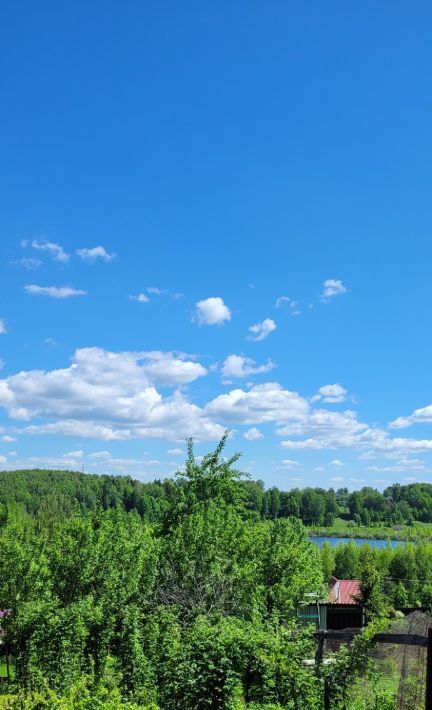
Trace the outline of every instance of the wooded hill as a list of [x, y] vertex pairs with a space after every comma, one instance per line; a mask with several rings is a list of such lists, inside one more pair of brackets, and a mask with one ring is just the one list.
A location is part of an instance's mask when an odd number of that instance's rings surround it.
[[[74, 510], [82, 513], [100, 508], [105, 510], [118, 507], [128, 512], [134, 509], [144, 519], [150, 522], [158, 522], [174, 501], [186, 503], [187, 492], [182, 478], [157, 480], [145, 484], [128, 476], [96, 475], [70, 471], [34, 470], [0, 471], [0, 522], [5, 519], [7, 506], [18, 504], [30, 515], [39, 517], [48, 516], [68, 515]], [[411, 524], [415, 521], [432, 522], [432, 484], [416, 483], [405, 485], [394, 484], [381, 492], [368, 486], [351, 493], [346, 488], [325, 490], [321, 488], [310, 488], [282, 491], [275, 487], [266, 490], [262, 481], [242, 480], [239, 484], [246, 509], [264, 519], [297, 517], [309, 526], [332, 526], [336, 516], [366, 526], [381, 522], [387, 525]]]

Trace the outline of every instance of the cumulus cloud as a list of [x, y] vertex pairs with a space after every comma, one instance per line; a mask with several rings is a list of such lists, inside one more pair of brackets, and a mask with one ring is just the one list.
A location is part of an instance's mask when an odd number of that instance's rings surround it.
[[130, 299], [135, 300], [141, 303], [148, 303], [150, 299], [149, 298], [146, 294], [141, 292], [142, 293], [140, 293], [136, 295], [132, 295], [131, 294]]
[[348, 393], [347, 391], [341, 384], [337, 383], [338, 384], [331, 384], [325, 385], [318, 389], [318, 393], [311, 398], [312, 402], [318, 401], [322, 401], [326, 403], [340, 403], [344, 401]]
[[404, 417], [400, 416], [389, 424], [390, 428], [405, 428], [417, 423], [432, 423], [432, 405], [428, 405], [428, 406], [421, 408], [416, 409], [411, 415]]
[[[41, 241], [34, 239], [31, 244], [34, 249], [47, 252], [54, 260], [65, 263], [69, 261], [70, 256], [59, 244], [47, 241]], [[26, 242], [23, 242], [23, 245], [26, 245]]]
[[2, 318], [0, 318], [0, 334], [5, 334], [7, 333], [7, 329], [5, 320]]
[[276, 323], [271, 318], [267, 318], [260, 322], [255, 324], [249, 327], [249, 330], [252, 335], [249, 336], [249, 340], [257, 342], [262, 340], [266, 338], [269, 334], [277, 328]]
[[106, 262], [112, 261], [115, 258], [116, 254], [110, 253], [102, 246], [98, 246], [91, 248], [81, 248], [76, 250], [76, 254], [84, 261], [89, 263], [93, 263], [99, 259]]
[[349, 410], [342, 412], [334, 412], [323, 409], [319, 409], [310, 412], [300, 420], [291, 422], [277, 429], [277, 433], [282, 436], [296, 437], [282, 441], [282, 446], [289, 450], [349, 449], [365, 450], [370, 457], [370, 452], [388, 454], [392, 452], [402, 454], [411, 452], [432, 450], [432, 440], [426, 439], [391, 438], [386, 430], [376, 427], [372, 427], [358, 420], [356, 412]]
[[333, 279], [327, 279], [323, 285], [323, 290], [321, 296], [321, 302], [327, 302], [336, 296], [341, 295], [347, 292], [347, 289], [341, 280]]
[[221, 297], [210, 297], [206, 299], [196, 302], [195, 319], [202, 325], [219, 325], [227, 321], [231, 320], [231, 311], [226, 305]]
[[232, 354], [227, 357], [222, 366], [221, 371], [224, 378], [242, 378], [257, 374], [266, 373], [275, 367], [274, 363], [269, 359], [264, 365], [256, 365], [253, 359], [239, 355]]
[[0, 437], [0, 440], [5, 443], [11, 443], [16, 441], [16, 438], [9, 435], [4, 435]]
[[255, 427], [253, 427], [244, 433], [244, 438], [245, 438], [250, 441], [255, 441], [263, 438], [263, 436], [264, 436], [260, 430]]
[[307, 415], [309, 408], [308, 402], [297, 393], [284, 389], [279, 383], [265, 383], [253, 387], [248, 391], [241, 389], [235, 389], [226, 394], [221, 394], [207, 404], [205, 410], [208, 414], [228, 422], [248, 424], [256, 424], [274, 421], [285, 421], [302, 419]]
[[154, 295], [164, 295], [168, 292], [166, 291], [168, 290], [153, 286], [149, 286], [151, 287], [147, 287], [147, 292]]
[[88, 295], [86, 291], [66, 286], [60, 287], [52, 286], [44, 287], [34, 284], [27, 284], [24, 288], [29, 295], [40, 295], [58, 299], [64, 299], [77, 296], [81, 296]]
[[222, 435], [224, 427], [211, 421], [201, 408], [191, 403], [184, 394], [177, 390], [165, 397], [157, 389], [158, 385], [175, 387], [189, 383], [206, 374], [206, 368], [183, 354], [157, 351], [112, 353], [99, 348], [84, 348], [76, 351], [68, 368], [48, 371], [43, 370], [23, 371], [4, 379], [0, 379], [0, 406], [5, 408], [10, 418], [23, 421], [42, 420], [42, 422], [32, 423], [22, 430], [29, 434], [61, 434], [78, 437], [117, 440], [136, 438], [161, 438], [180, 439], [190, 436], [206, 439], [215, 439]]
[[184, 455], [184, 450], [179, 448], [175, 448], [171, 449], [168, 449], [167, 453], [171, 455], [176, 456]]

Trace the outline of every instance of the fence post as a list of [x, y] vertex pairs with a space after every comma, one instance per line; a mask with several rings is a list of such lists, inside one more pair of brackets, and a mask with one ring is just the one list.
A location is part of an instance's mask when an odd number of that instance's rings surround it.
[[315, 663], [319, 671], [322, 663], [323, 658], [324, 646], [324, 633], [319, 631], [316, 635], [317, 640], [317, 644], [315, 658]]
[[432, 628], [428, 628], [428, 633], [427, 657], [426, 676], [426, 691], [425, 706], [425, 710], [432, 710]]

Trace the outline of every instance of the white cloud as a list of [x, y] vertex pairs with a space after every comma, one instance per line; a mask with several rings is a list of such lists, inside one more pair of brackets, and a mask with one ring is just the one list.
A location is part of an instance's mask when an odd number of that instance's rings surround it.
[[147, 287], [147, 292], [154, 295], [164, 295], [168, 292], [166, 291], [168, 290], [159, 288], [160, 287], [150, 286], [152, 287]]
[[65, 263], [69, 261], [70, 256], [59, 244], [47, 241], [41, 241], [34, 239], [31, 244], [34, 249], [41, 251], [45, 251], [50, 254], [54, 260]]
[[27, 293], [31, 295], [41, 295], [59, 299], [65, 299], [71, 297], [88, 295], [86, 291], [66, 286], [60, 287], [53, 286], [45, 287], [33, 284], [29, 284], [24, 287]]
[[255, 441], [263, 438], [263, 436], [264, 436], [260, 430], [255, 427], [253, 427], [244, 433], [244, 438], [250, 441]]
[[73, 450], [75, 451], [71, 451], [65, 454], [66, 457], [74, 459], [80, 459], [83, 457], [83, 453], [85, 453], [81, 450]]
[[0, 359], [0, 370], [2, 370], [5, 366], [6, 363], [5, 362], [3, 359]]
[[199, 324], [204, 325], [219, 325], [227, 321], [231, 320], [231, 311], [226, 305], [221, 297], [210, 297], [196, 303], [195, 317]]
[[46, 372], [42, 370], [24, 371], [0, 380], [0, 406], [4, 407], [11, 419], [33, 422], [20, 431], [30, 434], [61, 434], [78, 437], [111, 440], [125, 440], [135, 438], [166, 438], [176, 440], [191, 436], [204, 439], [216, 439], [222, 435], [224, 427], [213, 422], [201, 408], [189, 402], [185, 395], [178, 391], [163, 397], [155, 387], [159, 385], [174, 387], [187, 384], [207, 373], [206, 369], [183, 354], [154, 352], [130, 352], [114, 353], [98, 348], [85, 348], [75, 351], [70, 367]]
[[401, 473], [409, 471], [407, 470], [417, 471], [421, 472], [426, 470], [425, 462], [419, 459], [402, 458], [394, 463], [394, 464], [382, 466], [383, 465], [378, 465], [368, 466], [367, 470], [375, 472], [390, 472]]
[[298, 460], [290, 459], [283, 459], [281, 463], [283, 468], [291, 468], [295, 467], [299, 465], [299, 461]]
[[[341, 412], [333, 412], [322, 408], [308, 413], [308, 415], [297, 421], [293, 421], [278, 429], [277, 433], [282, 436], [288, 436], [297, 438], [282, 441], [282, 446], [289, 450], [352, 449], [365, 449], [369, 458], [371, 452], [386, 454], [396, 451], [400, 455], [410, 452], [423, 451], [432, 451], [432, 440], [426, 439], [391, 438], [386, 430], [371, 426], [359, 421], [355, 412], [348, 410]], [[302, 439], [296, 437], [307, 437]]]
[[340, 403], [344, 401], [348, 393], [347, 391], [341, 384], [337, 383], [338, 384], [331, 384], [325, 385], [319, 388], [318, 393], [311, 398], [311, 402], [320, 401], [320, 400], [326, 403]]
[[208, 414], [224, 421], [245, 424], [256, 424], [274, 421], [285, 421], [302, 419], [307, 415], [309, 408], [308, 402], [297, 393], [284, 389], [279, 383], [265, 383], [253, 387], [248, 391], [239, 388], [218, 396], [206, 405], [205, 410]]
[[130, 299], [135, 300], [141, 303], [148, 303], [150, 299], [149, 298], [147, 295], [141, 292], [142, 293], [140, 293], [136, 295], [132, 295], [131, 294]]
[[7, 458], [5, 456], [1, 455], [0, 456], [0, 465], [8, 464], [7, 463]]
[[336, 482], [340, 482], [344, 480], [342, 476], [336, 476], [331, 478], [331, 481]]
[[7, 329], [5, 320], [2, 318], [0, 318], [0, 334], [5, 334], [7, 333]]
[[184, 450], [179, 448], [175, 448], [171, 449], [168, 449], [167, 453], [171, 455], [176, 456], [184, 455]]
[[343, 464], [339, 459], [335, 459], [330, 462], [330, 465], [334, 466], [339, 467], [343, 466]]
[[421, 408], [416, 409], [411, 415], [404, 417], [399, 417], [393, 421], [389, 424], [390, 428], [405, 428], [417, 423], [432, 423], [432, 405], [428, 405], [428, 406]]
[[341, 295], [347, 292], [347, 289], [344, 285], [341, 280], [333, 279], [327, 279], [323, 285], [323, 291], [321, 295], [321, 302], [328, 302], [332, 298], [336, 296]]
[[266, 373], [275, 367], [274, 363], [269, 359], [264, 365], [256, 365], [253, 359], [239, 355], [232, 354], [227, 357], [222, 366], [221, 371], [224, 378], [242, 378], [257, 374]]
[[89, 263], [93, 263], [99, 259], [103, 261], [108, 262], [115, 258], [116, 254], [110, 253], [102, 246], [98, 246], [91, 248], [81, 248], [76, 250], [76, 254], [84, 261]]
[[275, 308], [279, 308], [287, 304], [289, 307], [290, 314], [294, 316], [296, 315], [300, 315], [299, 305], [299, 301], [297, 301], [289, 297], [285, 296], [280, 296], [275, 303]]
[[26, 257], [22, 258], [12, 262], [14, 264], [16, 264], [29, 271], [37, 268], [41, 266], [42, 262], [40, 259], [34, 258], [24, 258]]
[[0, 440], [5, 443], [11, 443], [16, 441], [16, 438], [9, 435], [4, 435], [0, 437]]
[[142, 478], [146, 479], [154, 477], [154, 473], [152, 469], [156, 466], [160, 466], [162, 461], [156, 460], [147, 460], [142, 458], [122, 457], [116, 457], [107, 451], [93, 452], [88, 456], [89, 464], [93, 471], [121, 473], [127, 473], [136, 478]]
[[248, 339], [256, 342], [264, 340], [269, 334], [277, 328], [276, 323], [271, 318], [266, 318], [261, 322], [253, 325], [249, 327], [249, 331], [253, 334]]

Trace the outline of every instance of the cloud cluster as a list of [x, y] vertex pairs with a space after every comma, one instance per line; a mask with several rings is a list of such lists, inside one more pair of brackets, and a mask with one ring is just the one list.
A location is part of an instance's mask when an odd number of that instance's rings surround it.
[[[33, 239], [30, 243], [30, 246], [37, 251], [44, 252], [54, 260], [61, 263], [65, 263], [69, 262], [71, 258], [71, 254], [67, 252], [60, 244], [47, 240]], [[108, 252], [103, 246], [99, 245], [94, 247], [87, 247], [76, 249], [75, 254], [83, 261], [89, 263], [93, 263], [99, 260], [106, 262], [112, 261], [115, 258], [116, 254]], [[29, 270], [36, 268], [42, 264], [41, 259], [31, 258], [22, 258], [16, 262], [26, 269]], [[20, 245], [25, 248], [29, 245], [28, 240], [23, 240]]]
[[291, 437], [282, 441], [282, 445], [285, 449], [294, 450], [350, 449], [364, 451], [368, 454], [376, 454], [403, 453], [419, 451], [432, 451], [432, 440], [426, 439], [392, 438], [386, 430], [376, 427], [372, 427], [358, 419], [357, 413], [351, 410], [346, 410], [342, 412], [334, 412], [323, 409], [311, 410], [302, 420], [289, 423], [277, 429], [278, 435]]
[[[432, 440], [394, 437], [385, 429], [362, 422], [354, 410], [332, 411], [322, 406], [328, 397], [332, 401], [347, 394], [342, 385], [327, 385], [321, 388], [318, 408], [310, 399], [275, 382], [270, 382], [231, 389], [200, 405], [191, 401], [185, 390], [188, 385], [208, 374], [207, 369], [192, 356], [178, 352], [113, 352], [94, 347], [76, 350], [69, 366], [58, 369], [21, 371], [0, 380], [0, 405], [15, 424], [8, 434], [60, 434], [88, 439], [117, 440], [160, 438], [176, 441], [192, 436], [202, 440], [218, 440], [226, 427], [245, 427], [244, 435], [247, 441], [255, 441], [263, 437], [259, 427], [263, 424], [275, 424], [282, 448], [288, 451], [315, 450], [357, 450], [363, 460], [380, 457], [395, 458], [398, 466], [411, 466], [415, 470], [421, 470], [422, 462], [408, 457], [411, 453], [432, 451]], [[228, 371], [243, 377], [247, 368], [259, 369], [268, 365], [258, 365], [242, 356], [235, 356], [241, 359], [226, 359]], [[340, 466], [340, 460], [334, 459], [330, 466]]]
[[181, 353], [143, 352], [128, 352], [114, 353], [98, 348], [84, 348], [76, 351], [68, 368], [49, 371], [37, 370], [20, 372], [0, 381], [0, 406], [4, 407], [11, 419], [26, 422], [37, 421], [23, 429], [29, 434], [45, 433], [60, 434], [109, 440], [151, 437], [181, 439], [191, 435], [206, 439], [217, 439], [223, 432], [223, 427], [211, 421], [199, 407], [189, 402], [185, 395], [177, 389], [169, 395], [163, 396], [156, 387], [179, 387], [205, 375], [207, 371], [201, 364]]
[[321, 401], [325, 403], [330, 403], [334, 404], [343, 402], [345, 400], [348, 393], [347, 391], [341, 384], [337, 383], [338, 384], [331, 384], [325, 385], [319, 388], [318, 393], [311, 398], [311, 402], [316, 402]]

